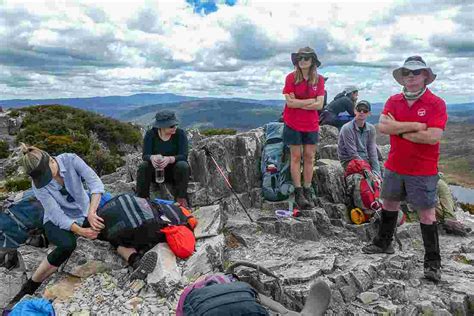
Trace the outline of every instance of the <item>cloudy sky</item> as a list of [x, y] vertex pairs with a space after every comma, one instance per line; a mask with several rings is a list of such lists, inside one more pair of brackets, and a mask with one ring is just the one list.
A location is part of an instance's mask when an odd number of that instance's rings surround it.
[[380, 102], [401, 89], [391, 77], [391, 71], [410, 55], [421, 54], [438, 76], [431, 88], [449, 102], [474, 102], [474, 0], [342, 1], [271, 1], [227, 0], [216, 1], [180, 0], [158, 1], [50, 0], [42, 1], [0, 0], [0, 99], [80, 97], [169, 92], [184, 95], [226, 97], [247, 97], [261, 99], [280, 98], [285, 75], [292, 70], [290, 53], [305, 45], [315, 48], [322, 63], [319, 73], [329, 77], [326, 87], [331, 97], [348, 85], [355, 84], [361, 88], [360, 97], [373, 102]]

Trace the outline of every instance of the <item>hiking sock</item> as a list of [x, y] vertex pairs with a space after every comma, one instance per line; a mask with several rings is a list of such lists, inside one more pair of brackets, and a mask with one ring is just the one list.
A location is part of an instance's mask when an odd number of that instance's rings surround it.
[[26, 295], [31, 295], [35, 293], [35, 292], [39, 287], [42, 283], [43, 282], [37, 282], [33, 281], [30, 277], [27, 281], [22, 287], [18, 293], [15, 296], [9, 303], [7, 309], [10, 309]]
[[138, 266], [140, 262], [142, 256], [137, 252], [135, 252], [130, 255], [127, 261], [128, 261], [129, 266], [130, 266], [134, 269], [136, 269]]
[[424, 260], [424, 267], [425, 277], [434, 281], [437, 282], [441, 280], [441, 274], [440, 270], [441, 266], [441, 261], [439, 243], [438, 229], [436, 223], [429, 225], [421, 223], [420, 224], [425, 251]]

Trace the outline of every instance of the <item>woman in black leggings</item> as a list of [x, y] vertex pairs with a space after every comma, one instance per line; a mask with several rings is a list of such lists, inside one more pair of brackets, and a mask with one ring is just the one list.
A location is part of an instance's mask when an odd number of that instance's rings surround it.
[[[20, 162], [26, 172], [32, 179], [32, 186], [35, 196], [41, 203], [45, 211], [43, 220], [45, 233], [49, 241], [56, 247], [40, 265], [29, 280], [25, 283], [20, 291], [12, 300], [9, 305], [10, 308], [26, 294], [33, 294], [43, 281], [57, 270], [59, 266], [67, 260], [75, 249], [77, 236], [81, 236], [90, 239], [100, 238], [100, 232], [104, 227], [104, 220], [96, 214], [104, 187], [103, 183], [94, 171], [77, 155], [68, 153], [53, 157], [38, 148], [21, 144], [22, 154]], [[135, 270], [134, 274], [138, 278], [144, 278], [150, 271], [150, 267], [156, 267], [157, 254], [153, 252], [147, 252], [142, 258], [134, 248], [118, 246], [117, 251]], [[84, 180], [91, 194], [90, 199], [81, 181]]]

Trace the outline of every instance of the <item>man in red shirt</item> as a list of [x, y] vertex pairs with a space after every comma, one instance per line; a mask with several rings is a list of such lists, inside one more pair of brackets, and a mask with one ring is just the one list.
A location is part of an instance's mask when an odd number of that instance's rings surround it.
[[421, 230], [425, 249], [424, 264], [424, 274], [426, 278], [437, 282], [441, 280], [441, 261], [435, 209], [437, 203], [436, 190], [438, 175], [439, 144], [447, 122], [446, 103], [426, 87], [435, 80], [436, 76], [420, 56], [413, 56], [406, 59], [403, 66], [393, 71], [393, 75], [396, 81], [403, 86], [402, 93], [391, 96], [386, 103], [379, 122], [379, 131], [390, 136], [391, 147], [387, 161], [381, 196], [383, 201], [382, 221], [377, 235], [371, 244], [364, 246], [363, 253], [395, 253], [391, 244], [396, 224], [400, 201], [405, 200], [419, 213]]

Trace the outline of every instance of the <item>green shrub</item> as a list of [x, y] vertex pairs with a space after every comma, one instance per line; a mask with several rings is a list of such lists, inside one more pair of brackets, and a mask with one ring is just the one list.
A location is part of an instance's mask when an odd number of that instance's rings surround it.
[[7, 180], [5, 184], [5, 189], [8, 191], [22, 191], [31, 188], [31, 180], [28, 178], [11, 178]]
[[6, 158], [8, 157], [10, 153], [9, 150], [9, 146], [8, 142], [4, 141], [5, 140], [0, 140], [0, 159]]
[[217, 129], [219, 128], [212, 128], [208, 129], [204, 129], [200, 131], [201, 134], [206, 136], [225, 135], [234, 135], [238, 132], [234, 129], [226, 128]]
[[[142, 136], [139, 128], [130, 124], [82, 110], [60, 105], [44, 105], [42, 106], [35, 106], [19, 109], [26, 114], [23, 120], [22, 127], [16, 138], [17, 142], [23, 142], [29, 145], [33, 145], [48, 152], [52, 155], [57, 155], [67, 152], [77, 153], [100, 175], [114, 172], [116, 168], [121, 166], [125, 163], [120, 157], [122, 153], [118, 150], [121, 144], [141, 145], [142, 141]], [[91, 132], [95, 134], [100, 142], [107, 146], [106, 152], [100, 152], [98, 145], [91, 136]]]

